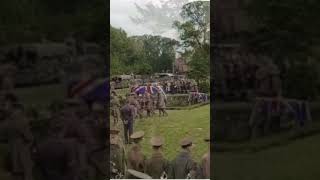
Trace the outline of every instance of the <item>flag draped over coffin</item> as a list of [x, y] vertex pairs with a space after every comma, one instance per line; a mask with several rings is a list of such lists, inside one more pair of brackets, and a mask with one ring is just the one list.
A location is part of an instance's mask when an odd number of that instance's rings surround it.
[[70, 88], [69, 86], [68, 96], [71, 98], [81, 98], [85, 100], [86, 101], [92, 102], [96, 101], [100, 102], [105, 103], [108, 98], [109, 94], [109, 83], [107, 79], [87, 79], [89, 80], [84, 80], [78, 81], [71, 83]]
[[143, 94], [147, 93], [147, 92], [151, 94], [162, 93], [164, 96], [165, 94], [165, 93], [162, 88], [161, 86], [140, 86], [133, 89], [133, 91], [134, 93], [139, 94]]

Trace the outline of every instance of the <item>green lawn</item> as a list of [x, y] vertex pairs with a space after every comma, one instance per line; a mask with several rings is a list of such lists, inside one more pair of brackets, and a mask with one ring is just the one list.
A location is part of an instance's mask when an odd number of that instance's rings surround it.
[[213, 162], [215, 179], [220, 180], [299, 180], [303, 179], [310, 180], [318, 180], [320, 176], [319, 166], [320, 158], [320, 134], [315, 136], [309, 137], [304, 139], [300, 139], [290, 144], [265, 150], [255, 153], [215, 153]]
[[143, 148], [146, 155], [149, 156], [152, 151], [150, 143], [149, 143], [152, 136], [157, 135], [163, 136], [165, 140], [164, 151], [166, 157], [171, 160], [176, 156], [180, 149], [179, 143], [180, 139], [187, 136], [192, 138], [194, 142], [193, 157], [199, 162], [202, 156], [208, 149], [208, 145], [203, 140], [203, 138], [210, 134], [210, 105], [206, 105], [204, 106], [190, 110], [176, 110], [168, 111], [169, 115], [168, 117], [160, 117], [156, 116], [148, 119], [138, 120], [135, 124], [134, 130], [141, 130], [145, 131], [145, 137], [142, 143]]
[[66, 92], [65, 88], [61, 85], [59, 84], [56, 84], [52, 85], [46, 85], [34, 87], [22, 88], [16, 89], [15, 92], [24, 104], [28, 106], [43, 107], [47, 106], [47, 105], [56, 100], [61, 100], [65, 96]]

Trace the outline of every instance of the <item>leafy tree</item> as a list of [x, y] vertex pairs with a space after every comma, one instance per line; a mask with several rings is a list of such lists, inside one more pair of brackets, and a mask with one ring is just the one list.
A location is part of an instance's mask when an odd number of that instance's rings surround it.
[[185, 59], [189, 59], [189, 65], [190, 69], [189, 76], [199, 81], [208, 78], [210, 69], [209, 62], [210, 46], [209, 48], [210, 36], [210, 11], [209, 2], [200, 1], [196, 1], [184, 5], [180, 14], [183, 18], [183, 22], [175, 21], [174, 25], [178, 30], [180, 34], [181, 43], [180, 45], [184, 48], [185, 52], [182, 54]]
[[314, 20], [319, 18], [320, 2], [312, 0], [293, 0], [289, 1], [281, 0], [271, 0], [269, 1], [258, 0], [252, 1], [245, 5], [245, 8], [249, 17], [253, 22], [253, 29], [248, 34], [249, 38], [248, 45], [257, 52], [270, 55], [275, 59], [276, 63], [280, 64], [283, 62], [278, 62], [286, 59], [293, 60], [299, 59], [302, 56], [310, 55], [312, 53], [310, 47], [319, 44], [320, 26], [319, 22]]
[[172, 39], [159, 36], [153, 36], [149, 35], [128, 37], [126, 33], [121, 29], [111, 27], [110, 31], [111, 61], [111, 75], [122, 74], [135, 73], [147, 75], [152, 73], [165, 71], [171, 69], [175, 55], [174, 47], [178, 42]]
[[197, 48], [197, 47], [202, 48], [202, 46], [209, 43], [210, 39], [210, 7], [209, 2], [200, 1], [196, 1], [196, 2], [189, 3], [183, 6], [181, 13], [180, 13], [184, 20], [183, 22], [176, 21], [175, 20], [174, 25], [178, 30], [180, 34], [180, 39], [182, 40], [182, 44], [184, 47], [188, 47]]
[[[271, 57], [271, 58], [281, 69], [285, 70], [282, 75], [284, 79], [283, 84], [285, 96], [301, 98], [311, 97], [315, 95], [315, 88], [319, 82], [317, 78], [313, 78], [317, 74], [313, 66], [307, 63], [309, 59], [319, 59], [319, 55], [313, 49], [314, 47], [318, 47], [320, 38], [320, 22], [314, 20], [320, 18], [319, 12], [320, 10], [320, 2], [312, 0], [292, 0], [288, 1], [282, 0], [272, 0], [266, 1], [260, 0], [251, 1], [244, 6], [252, 23], [252, 29], [246, 33], [248, 38], [247, 45], [256, 52], [260, 54], [264, 54]], [[286, 71], [287, 62], [291, 67]]]

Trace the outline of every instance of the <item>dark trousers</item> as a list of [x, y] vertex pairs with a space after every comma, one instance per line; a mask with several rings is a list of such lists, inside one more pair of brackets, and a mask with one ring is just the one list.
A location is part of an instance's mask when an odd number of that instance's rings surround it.
[[130, 136], [133, 132], [133, 120], [128, 120], [128, 124], [124, 124], [124, 133], [125, 143], [128, 144], [129, 142], [129, 138]]

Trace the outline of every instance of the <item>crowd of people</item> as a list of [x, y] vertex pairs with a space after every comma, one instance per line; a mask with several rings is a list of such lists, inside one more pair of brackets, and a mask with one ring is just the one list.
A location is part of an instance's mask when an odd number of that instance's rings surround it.
[[222, 88], [224, 93], [223, 96], [234, 97], [247, 98], [252, 92], [256, 95], [263, 96], [274, 96], [274, 92], [280, 88], [280, 71], [277, 66], [273, 64], [271, 60], [266, 57], [259, 57], [260, 61], [257, 60], [258, 57], [244, 56], [240, 56], [225, 60], [221, 67], [223, 78]]
[[150, 144], [153, 150], [152, 155], [147, 159], [141, 147], [141, 141], [143, 141], [144, 133], [143, 131], [134, 132], [130, 137], [132, 145], [131, 146], [127, 153], [121, 143], [121, 139], [119, 135], [119, 130], [114, 128], [110, 131], [111, 153], [111, 157], [110, 161], [111, 167], [111, 179], [118, 179], [126, 178], [131, 179], [210, 179], [210, 138], [203, 139], [208, 143], [208, 152], [203, 155], [201, 162], [197, 163], [192, 157], [191, 155], [193, 147], [193, 143], [191, 139], [186, 137], [181, 140], [179, 144], [181, 149], [177, 156], [171, 162], [166, 158], [163, 152], [164, 141], [163, 137], [155, 136], [150, 139]]
[[37, 138], [37, 132], [32, 130], [31, 124], [37, 121], [34, 116], [30, 115], [24, 106], [13, 93], [1, 94], [1, 126], [2, 138], [7, 139], [9, 152], [7, 167], [13, 177], [27, 180], [31, 180], [35, 178], [33, 173], [35, 169], [39, 170], [40, 176], [44, 179], [100, 179], [107, 176], [107, 168], [106, 164], [107, 158], [106, 152], [107, 152], [106, 138], [105, 133], [107, 129], [105, 118], [107, 116], [105, 108], [101, 103], [94, 103], [90, 106], [79, 99], [67, 99], [62, 103], [54, 104], [47, 109], [48, 115], [47, 121], [48, 125], [46, 129], [48, 133]]
[[107, 112], [105, 105], [99, 102], [86, 102], [79, 98], [74, 98], [66, 97], [55, 102], [51, 102], [42, 108], [34, 107], [29, 105], [18, 97], [15, 92], [14, 82], [10, 68], [1, 71], [0, 86], [0, 142], [8, 151], [4, 158], [5, 170], [11, 179], [16, 179], [31, 180], [38, 179], [59, 180], [104, 179], [108, 176], [107, 155], [108, 150], [106, 133], [108, 129], [108, 123], [106, 122]]
[[167, 116], [166, 108], [167, 100], [164, 94], [160, 93], [152, 94], [147, 92], [143, 94], [131, 93], [126, 95], [126, 98], [121, 97], [123, 96], [118, 96], [116, 92], [112, 90], [110, 99], [111, 115], [114, 119], [114, 123], [117, 123], [119, 121], [120, 117], [126, 115], [122, 113], [120, 113], [123, 106], [129, 105], [132, 108], [133, 114], [132, 116], [135, 118], [139, 118], [150, 117], [156, 114], [155, 111], [157, 108], [159, 111], [159, 116]]
[[138, 82], [133, 82], [131, 83], [132, 85], [131, 89], [140, 86], [145, 86], [143, 85], [150, 86], [154, 85], [158, 86], [161, 86], [165, 93], [168, 94], [187, 94], [191, 92], [198, 92], [199, 90], [198, 85], [194, 80], [190, 79], [180, 79], [166, 78], [164, 79], [157, 79], [154, 81], [150, 81], [150, 83], [143, 83], [142, 81]]
[[[164, 140], [162, 137], [153, 137], [151, 140], [151, 145], [153, 149], [153, 153], [149, 159], [147, 159], [142, 150], [140, 143], [144, 136], [144, 132], [134, 130], [135, 119], [142, 118], [146, 116], [149, 117], [155, 114], [155, 109], [159, 109], [159, 116], [167, 116], [168, 114], [165, 110], [166, 104], [166, 100], [163, 93], [156, 93], [156, 95], [152, 95], [148, 92], [143, 95], [139, 95], [135, 93], [127, 94], [125, 99], [121, 100], [115, 91], [112, 91], [110, 104], [111, 106], [111, 113], [113, 120], [113, 127], [110, 132], [111, 154], [110, 164], [111, 166], [112, 178], [116, 179], [127, 178], [132, 178], [163, 179], [170, 178], [174, 179], [197, 178], [210, 178], [210, 154], [209, 152], [204, 155], [200, 163], [195, 162], [191, 157], [192, 145], [191, 139], [186, 138], [180, 141], [181, 151], [173, 161], [169, 162], [165, 157], [162, 151]], [[124, 144], [132, 146], [127, 152], [124, 149]], [[118, 124], [123, 124], [123, 130], [119, 128]], [[123, 136], [119, 135], [121, 131], [123, 131]], [[209, 142], [209, 137], [205, 140]], [[121, 137], [125, 140], [123, 142]]]
[[159, 85], [162, 86], [165, 92], [165, 93], [170, 94], [187, 94], [190, 92], [198, 92], [198, 87], [197, 83], [191, 80], [187, 79], [178, 79], [176, 80], [164, 80], [159, 82]]

